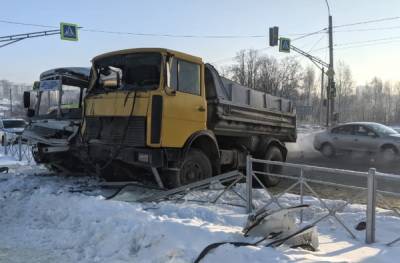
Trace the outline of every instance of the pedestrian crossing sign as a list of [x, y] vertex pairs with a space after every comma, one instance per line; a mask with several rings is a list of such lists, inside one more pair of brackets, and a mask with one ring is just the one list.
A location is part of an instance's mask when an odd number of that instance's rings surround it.
[[60, 23], [60, 27], [61, 39], [64, 40], [73, 41], [77, 41], [78, 39], [78, 25], [74, 24], [66, 23]]
[[279, 51], [282, 52], [290, 53], [290, 40], [289, 38], [285, 38], [281, 37], [279, 40]]

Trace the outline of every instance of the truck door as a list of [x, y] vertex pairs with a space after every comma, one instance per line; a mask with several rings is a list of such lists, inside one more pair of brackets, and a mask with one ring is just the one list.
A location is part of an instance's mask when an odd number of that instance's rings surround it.
[[169, 85], [171, 92], [164, 97], [162, 128], [162, 134], [161, 143], [163, 147], [182, 147], [188, 138], [197, 131], [206, 129], [206, 115], [207, 117], [205, 94], [203, 78], [204, 71], [201, 64], [181, 59], [172, 56], [169, 60]]

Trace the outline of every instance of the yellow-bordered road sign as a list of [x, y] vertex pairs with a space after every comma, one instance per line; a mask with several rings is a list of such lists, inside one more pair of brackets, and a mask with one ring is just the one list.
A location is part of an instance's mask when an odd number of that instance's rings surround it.
[[65, 23], [60, 23], [60, 27], [61, 39], [64, 40], [73, 41], [77, 41], [78, 39], [78, 26], [77, 24]]

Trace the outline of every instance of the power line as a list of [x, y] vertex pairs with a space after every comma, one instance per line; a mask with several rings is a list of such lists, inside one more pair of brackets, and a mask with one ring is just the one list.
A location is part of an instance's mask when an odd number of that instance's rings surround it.
[[345, 24], [334, 26], [333, 27], [333, 28], [337, 28], [353, 26], [364, 24], [375, 23], [379, 22], [395, 20], [400, 19], [400, 16], [395, 16], [397, 17], [390, 17], [378, 19], [362, 21], [353, 23]]
[[386, 27], [370, 28], [353, 29], [347, 30], [335, 30], [334, 33], [351, 32], [356, 32], [373, 31], [389, 30], [396, 29], [400, 29], [400, 26], [394, 26], [390, 27]]
[[315, 48], [321, 41], [323, 39], [327, 36], [326, 35], [322, 35], [321, 38], [318, 39], [315, 43], [310, 49], [308, 52], [308, 53], [312, 53], [310, 52], [314, 51]]
[[292, 41], [300, 40], [301, 39], [314, 35], [324, 33], [326, 33], [327, 29], [325, 28], [314, 32], [308, 33], [305, 34], [299, 37], [293, 39]]
[[[294, 39], [291, 41], [296, 41], [307, 37], [315, 35], [321, 33], [327, 29], [322, 29], [320, 30], [308, 33], [302, 33], [300, 37]], [[235, 56], [231, 57], [230, 57], [217, 60], [210, 63], [217, 64], [218, 64], [225, 61], [229, 61], [234, 59], [237, 57]], [[267, 46], [269, 47], [258, 49], [256, 49], [257, 52], [266, 50], [272, 48], [271, 46]], [[325, 36], [324, 34], [314, 45], [312, 48], [314, 48]], [[289, 34], [284, 34], [287, 35], [291, 35]]]
[[[160, 37], [183, 38], [218, 38], [222, 39], [227, 38], [264, 38], [268, 36], [263, 34], [245, 35], [203, 35], [181, 34], [148, 33], [138, 32], [131, 32], [117, 31], [97, 29], [86, 28], [82, 28], [81, 31], [96, 33], [101, 33], [121, 35], [147, 36], [150, 37]], [[334, 28], [339, 28], [379, 22], [390, 21], [400, 19], [400, 15], [395, 17], [390, 17], [378, 19], [362, 21], [353, 23], [345, 24], [334, 26]], [[28, 26], [40, 27], [49, 28], [59, 28], [56, 26], [48, 25], [32, 23], [28, 23], [9, 20], [1, 19], [0, 23]], [[327, 27], [323, 29], [309, 33], [299, 33], [285, 34], [288, 35], [299, 35], [299, 37], [292, 40], [298, 40], [317, 34], [325, 33], [327, 31]], [[381, 30], [378, 28], [374, 28], [372, 29], [359, 29], [344, 31], [334, 31], [337, 32], [353, 32], [358, 31]], [[390, 27], [386, 28], [380, 28], [383, 29], [391, 29], [400, 28], [400, 27]]]
[[47, 28], [57, 28], [59, 27], [47, 25], [37, 24], [26, 23], [13, 21], [7, 20], [0, 20], [1, 23], [11, 24], [18, 25], [31, 26]]
[[168, 34], [146, 33], [127, 32], [119, 31], [111, 31], [95, 29], [81, 29], [81, 31], [96, 33], [104, 33], [108, 34], [125, 35], [143, 36], [152, 37], [161, 37], [182, 38], [219, 38], [223, 39], [232, 38], [264, 38], [268, 36], [266, 35], [191, 35], [181, 34], [183, 35], [177, 34]]
[[[97, 29], [86, 28], [82, 28], [81, 31], [96, 33], [100, 33], [120, 35], [132, 35], [136, 36], [159, 37], [183, 38], [219, 38], [223, 39], [228, 38], [226, 39], [235, 38], [265, 38], [268, 36], [263, 34], [247, 35], [203, 35], [181, 34], [148, 33], [138, 32], [133, 32], [117, 31]], [[8, 20], [0, 20], [0, 23], [14, 24], [16, 25], [31, 26], [51, 28], [57, 28], [59, 27], [49, 25], [37, 24], [20, 22]], [[319, 34], [326, 29], [324, 29], [309, 33], [298, 33], [286, 34], [289, 35], [296, 35], [301, 36], [292, 40], [292, 41], [307, 37], [315, 34]]]
[[389, 40], [400, 39], [400, 36], [396, 36], [394, 37], [390, 37], [377, 39], [373, 39], [360, 41], [349, 42], [345, 43], [335, 44], [335, 46], [345, 46], [357, 44], [361, 44], [375, 42], [385, 41]]
[[335, 50], [342, 50], [354, 48], [360, 48], [370, 46], [383, 45], [385, 44], [398, 43], [400, 42], [400, 38], [399, 38], [395, 40], [381, 42], [377, 43], [357, 44], [359, 45], [347, 46], [338, 48]]

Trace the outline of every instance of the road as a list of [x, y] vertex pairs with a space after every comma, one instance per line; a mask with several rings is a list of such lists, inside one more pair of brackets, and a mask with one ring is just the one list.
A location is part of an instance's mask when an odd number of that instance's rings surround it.
[[[375, 161], [374, 157], [370, 155], [354, 154], [343, 155], [332, 158], [327, 158], [323, 156], [317, 151], [313, 149], [312, 144], [314, 133], [300, 134], [297, 143], [287, 144], [289, 152], [287, 162], [342, 169], [367, 172], [369, 168], [375, 168], [380, 172], [395, 174], [399, 174], [400, 179], [400, 160], [390, 163], [381, 164]], [[325, 173], [316, 173], [306, 172], [305, 176], [312, 179], [316, 179], [348, 185], [366, 187], [366, 178], [355, 176], [344, 175]], [[315, 189], [322, 197], [334, 199], [343, 199], [351, 197], [354, 193], [358, 193], [353, 189], [332, 187], [328, 186], [316, 185]], [[378, 179], [378, 190], [400, 193], [400, 180], [396, 181], [388, 179]], [[273, 192], [278, 192], [290, 186], [294, 181], [284, 180], [279, 186], [274, 188]], [[299, 171], [293, 168], [286, 168], [283, 174], [299, 176]], [[400, 206], [400, 198], [387, 197], [387, 200], [394, 206]], [[355, 201], [365, 202], [365, 197]], [[382, 204], [381, 200], [377, 200], [379, 204]], [[298, 188], [293, 191], [298, 193]]]

